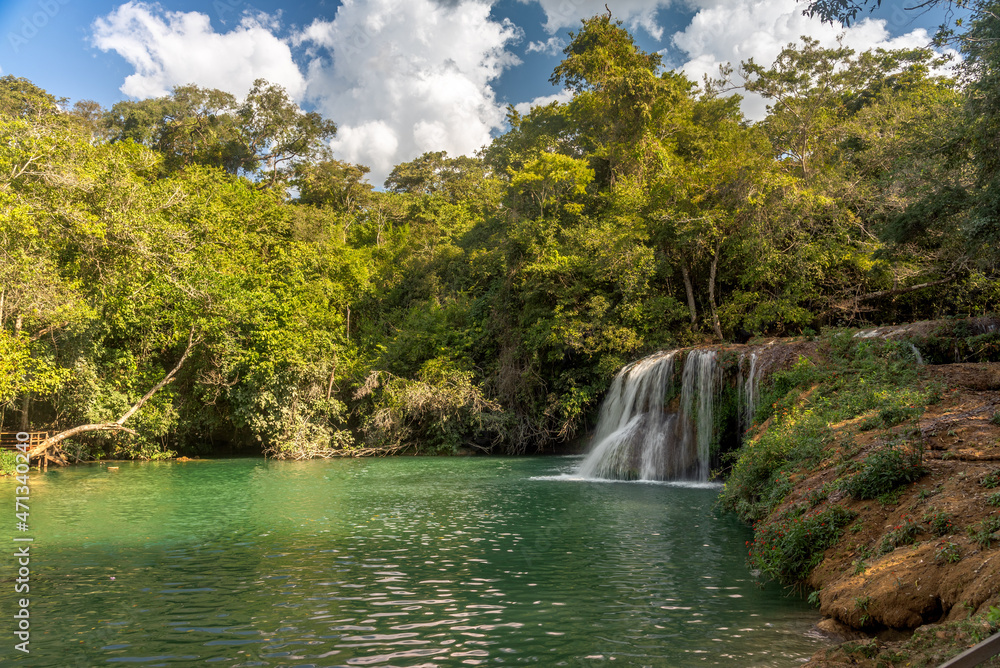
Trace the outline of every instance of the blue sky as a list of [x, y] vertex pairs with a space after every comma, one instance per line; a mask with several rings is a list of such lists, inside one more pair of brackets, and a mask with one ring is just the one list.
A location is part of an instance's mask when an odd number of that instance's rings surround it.
[[[337, 157], [373, 167], [372, 181], [379, 183], [392, 166], [428, 150], [448, 150], [452, 155], [472, 152], [502, 129], [506, 104], [527, 106], [563, 94], [547, 82], [571, 31], [583, 18], [604, 11], [604, 0], [327, 0], [323, 2], [277, 2], [273, 0], [166, 0], [156, 3], [103, 0], [0, 0], [0, 72], [28, 78], [58, 97], [97, 100], [106, 107], [123, 98], [135, 99], [166, 94], [173, 86], [194, 83], [243, 95], [257, 76], [282, 84], [303, 107], [318, 110], [339, 124], [333, 147]], [[608, 7], [630, 28], [643, 48], [662, 52], [666, 63], [697, 80], [722, 64], [750, 58], [769, 63], [783, 45], [806, 33], [831, 46], [840, 35], [853, 48], [925, 46], [942, 18], [940, 14], [917, 16], [902, 9], [906, 4], [889, 0], [873, 15], [846, 30], [803, 17], [795, 0], [609, 0]], [[764, 112], [760, 100], [747, 99], [744, 109], [752, 118]]]

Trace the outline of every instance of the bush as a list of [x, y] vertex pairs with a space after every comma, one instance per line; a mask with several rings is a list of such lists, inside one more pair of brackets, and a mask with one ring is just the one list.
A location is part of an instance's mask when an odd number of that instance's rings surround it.
[[991, 489], [1000, 486], [1000, 471], [996, 471], [986, 475], [978, 481], [983, 488]]
[[861, 422], [859, 426], [859, 431], [866, 431], [883, 428], [890, 428], [907, 421], [922, 414], [924, 408], [913, 405], [897, 405], [887, 407], [879, 411], [878, 414]]
[[982, 549], [989, 549], [994, 541], [998, 538], [993, 534], [1000, 529], [1000, 517], [989, 517], [976, 524], [970, 526], [966, 529], [969, 535]]
[[921, 525], [908, 517], [904, 517], [902, 524], [895, 526], [893, 530], [884, 536], [876, 553], [880, 556], [886, 554], [901, 546], [913, 544], [921, 531]]
[[773, 520], [755, 527], [755, 539], [749, 546], [748, 561], [751, 567], [758, 570], [761, 575], [788, 585], [794, 584], [806, 578], [812, 570], [822, 559], [824, 551], [838, 540], [844, 528], [856, 517], [857, 513], [836, 504], [819, 513], [802, 513], [800, 509], [788, 512]]
[[873, 453], [865, 459], [857, 473], [841, 481], [840, 488], [851, 497], [858, 499], [873, 499], [893, 490], [903, 484], [915, 481], [927, 471], [921, 466], [922, 454], [919, 448], [905, 453], [900, 446], [889, 446]]
[[14, 451], [4, 450], [0, 450], [0, 475], [13, 475], [16, 471], [16, 459]]
[[951, 515], [946, 512], [938, 512], [925, 515], [923, 519], [927, 522], [930, 528], [931, 532], [938, 536], [944, 536], [953, 533], [954, 529]]

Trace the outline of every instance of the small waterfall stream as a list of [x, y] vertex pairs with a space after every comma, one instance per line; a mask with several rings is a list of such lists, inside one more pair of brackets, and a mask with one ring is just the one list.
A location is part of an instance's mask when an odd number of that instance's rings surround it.
[[682, 353], [678, 351], [658, 353], [623, 368], [615, 378], [600, 409], [598, 425], [593, 439], [594, 447], [579, 467], [579, 475], [590, 478], [656, 480], [674, 479], [707, 481], [709, 477], [710, 453], [714, 424], [714, 400], [721, 384], [722, 377], [715, 350], [694, 350], [685, 354], [679, 398], [675, 390], [675, 365]]
[[739, 375], [738, 380], [739, 384], [740, 412], [740, 428], [741, 434], [745, 434], [752, 426], [759, 401], [759, 394], [760, 380], [764, 366], [761, 362], [760, 356], [756, 351], [741, 355], [739, 362]]

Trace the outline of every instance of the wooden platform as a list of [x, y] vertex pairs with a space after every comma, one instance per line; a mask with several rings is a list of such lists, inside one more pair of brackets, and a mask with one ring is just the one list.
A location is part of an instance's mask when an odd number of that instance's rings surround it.
[[[50, 437], [51, 432], [27, 432], [30, 438], [26, 441], [18, 441], [17, 434], [22, 432], [0, 432], [0, 450], [17, 451], [17, 446], [21, 443], [27, 443], [29, 451], [36, 446], [40, 444], [45, 440]], [[46, 469], [51, 458], [46, 454], [42, 459], [41, 466]]]

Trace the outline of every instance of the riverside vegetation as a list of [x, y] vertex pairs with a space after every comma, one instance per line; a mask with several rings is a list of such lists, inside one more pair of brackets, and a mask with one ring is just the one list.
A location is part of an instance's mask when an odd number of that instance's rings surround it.
[[[617, 368], [653, 350], [714, 340], [814, 332], [824, 325], [901, 321], [989, 310], [997, 303], [997, 124], [1000, 96], [993, 80], [1000, 50], [985, 36], [998, 29], [992, 5], [984, 4], [956, 41], [965, 58], [954, 70], [930, 49], [856, 53], [806, 40], [767, 65], [749, 62], [697, 86], [636, 47], [630, 35], [607, 15], [586, 20], [551, 79], [573, 93], [572, 100], [509, 114], [510, 129], [472, 158], [430, 153], [395, 168], [380, 193], [363, 181], [368, 168], [333, 160], [326, 149], [336, 125], [297, 108], [280, 88], [260, 80], [242, 102], [221, 91], [185, 86], [160, 99], [120, 102], [107, 111], [85, 100], [67, 110], [60, 100], [11, 74], [0, 79], [0, 155], [4, 214], [0, 222], [0, 402], [4, 430], [87, 428], [61, 443], [70, 456], [158, 458], [251, 448], [280, 458], [362, 453], [550, 450], [581, 435]], [[738, 83], [770, 104], [765, 120], [750, 124], [726, 89]]]
[[[838, 328], [992, 312], [998, 303], [1000, 56], [998, 4], [980, 1], [959, 31], [941, 34], [963, 54], [956, 65], [928, 48], [856, 53], [805, 39], [769, 64], [746, 62], [698, 84], [668, 70], [607, 15], [585, 20], [551, 79], [571, 92], [571, 100], [508, 114], [509, 129], [472, 158], [429, 153], [395, 168], [380, 192], [365, 182], [366, 167], [333, 160], [327, 148], [335, 123], [297, 108], [280, 88], [261, 80], [242, 102], [220, 91], [184, 85], [162, 99], [120, 102], [107, 111], [86, 100], [72, 106], [16, 76], [0, 77], [0, 411], [4, 431], [81, 429], [59, 444], [71, 459], [161, 458], [249, 449], [280, 458], [369, 454], [550, 451], [571, 443], [589, 428], [596, 403], [622, 364], [658, 349], [767, 336], [800, 336], [768, 379], [750, 435], [721, 453], [722, 503], [756, 526], [748, 560], [765, 577], [813, 589], [824, 613], [856, 628], [908, 628], [971, 608], [984, 616], [998, 600], [988, 587], [957, 604], [940, 593], [924, 611], [872, 594], [850, 596], [836, 577], [888, 578], [896, 559], [913, 553], [936, 568], [995, 547], [993, 471], [927, 425], [941, 423], [953, 397], [948, 380], [970, 385], [959, 363], [934, 377], [916, 363], [914, 348], [929, 362], [996, 363], [996, 338], [956, 324], [904, 340], [854, 337]], [[770, 106], [762, 122], [744, 119], [733, 86], [761, 95]], [[974, 510], [931, 501], [938, 488], [967, 490], [976, 481]], [[885, 616], [895, 607], [914, 614], [903, 621]], [[979, 404], [974, 419], [998, 431]]]

